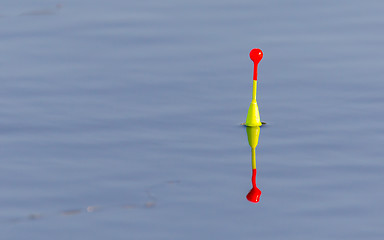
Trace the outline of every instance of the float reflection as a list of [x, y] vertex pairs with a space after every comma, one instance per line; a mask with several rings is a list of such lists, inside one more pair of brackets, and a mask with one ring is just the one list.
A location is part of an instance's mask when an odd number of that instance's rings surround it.
[[253, 127], [246, 127], [247, 137], [248, 135], [248, 141], [251, 148], [252, 172], [252, 188], [249, 192], [246, 197], [248, 201], [255, 203], [259, 202], [261, 194], [261, 190], [257, 187], [256, 182], [256, 176], [257, 172], [256, 167], [256, 147], [258, 144], [259, 137], [260, 131], [260, 127], [255, 126]]

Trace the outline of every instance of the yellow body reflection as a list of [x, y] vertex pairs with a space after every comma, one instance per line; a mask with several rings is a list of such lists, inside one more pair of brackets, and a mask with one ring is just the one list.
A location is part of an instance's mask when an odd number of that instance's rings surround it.
[[256, 126], [254, 127], [246, 127], [247, 137], [248, 135], [248, 141], [251, 148], [252, 172], [252, 186], [253, 186], [249, 193], [246, 196], [248, 200], [255, 203], [259, 202], [261, 194], [261, 191], [257, 188], [256, 183], [256, 176], [257, 172], [256, 167], [256, 146], [257, 148], [260, 132], [260, 127]]

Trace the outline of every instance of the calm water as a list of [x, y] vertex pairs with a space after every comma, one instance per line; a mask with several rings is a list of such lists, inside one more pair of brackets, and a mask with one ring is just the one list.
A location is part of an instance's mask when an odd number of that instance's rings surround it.
[[[323, 1], [319, 2], [297, 1], [171, 1], [100, 1], [4, 0], [0, 10], [0, 79], [0, 153], [1, 159], [0, 182], [0, 224], [2, 239], [286, 239], [383, 239], [384, 166], [383, 160], [384, 74], [383, 62], [384, 50], [384, 3], [380, 1]], [[262, 192], [260, 203], [249, 203], [245, 197], [251, 187], [251, 155], [243, 122], [251, 99], [252, 67], [248, 52], [257, 46], [265, 52], [259, 67], [258, 101], [262, 119], [269, 124], [262, 128], [257, 149], [257, 183]]]

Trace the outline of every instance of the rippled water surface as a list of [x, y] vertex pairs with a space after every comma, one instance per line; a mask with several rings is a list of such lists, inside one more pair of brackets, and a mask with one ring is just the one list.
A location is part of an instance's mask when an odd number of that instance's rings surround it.
[[[4, 0], [0, 10], [0, 153], [1, 159], [0, 182], [0, 224], [2, 239], [272, 239], [383, 239], [384, 166], [383, 159], [384, 56], [384, 3], [380, 1], [226, 1], [153, 1], [100, 1]], [[252, 66], [248, 53], [255, 46], [264, 50], [264, 57], [259, 67], [258, 100], [262, 120], [269, 123], [261, 129], [257, 154], [257, 183], [262, 193], [258, 204], [247, 202], [246, 196], [251, 187], [251, 155], [245, 128], [239, 125], [244, 122], [251, 98]]]

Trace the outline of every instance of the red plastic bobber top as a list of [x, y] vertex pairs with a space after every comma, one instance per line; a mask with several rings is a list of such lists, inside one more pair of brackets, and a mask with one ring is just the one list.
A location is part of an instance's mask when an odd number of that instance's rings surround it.
[[254, 63], [254, 69], [253, 80], [257, 81], [257, 68], [259, 63], [263, 57], [263, 52], [259, 49], [252, 49], [250, 52], [250, 57], [251, 59]]

